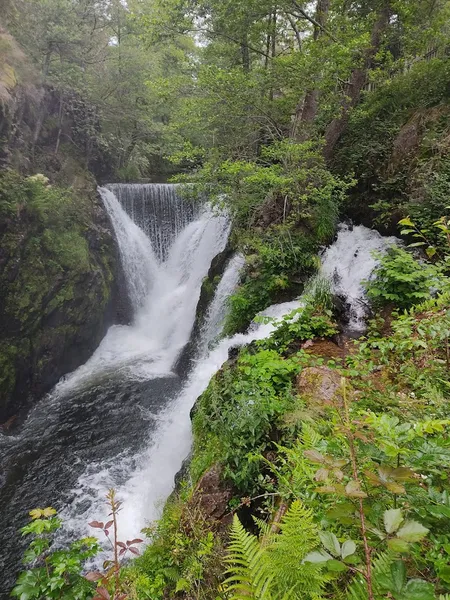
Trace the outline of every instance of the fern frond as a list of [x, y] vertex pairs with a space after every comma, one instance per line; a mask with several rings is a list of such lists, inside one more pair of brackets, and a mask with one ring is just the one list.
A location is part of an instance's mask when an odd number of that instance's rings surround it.
[[228, 576], [223, 585], [225, 590], [230, 596], [230, 600], [273, 600], [270, 588], [271, 582], [274, 576], [267, 567], [267, 562], [265, 554], [265, 549], [261, 547], [256, 537], [245, 530], [235, 514], [231, 531], [231, 541], [228, 548], [228, 555], [225, 560], [229, 567], [226, 572]]
[[284, 590], [293, 590], [293, 598], [300, 598], [304, 600], [320, 595], [323, 589], [325, 580], [322, 574], [320, 565], [309, 563], [301, 564], [307, 554], [318, 546], [319, 540], [317, 528], [313, 521], [313, 512], [297, 500], [293, 503], [281, 522], [281, 534], [273, 537], [268, 548], [268, 556], [270, 565], [275, 576], [273, 582], [274, 589], [280, 593]]
[[265, 538], [269, 537], [271, 529], [271, 523], [264, 520], [255, 516], [252, 517], [254, 522], [257, 526], [259, 530], [260, 534], [260, 538]]
[[[377, 594], [381, 592], [378, 581], [380, 576], [388, 575], [390, 570], [391, 565], [397, 557], [395, 554], [387, 552], [379, 555], [373, 560], [372, 567], [372, 571], [373, 591]], [[347, 589], [347, 600], [368, 600], [367, 584], [362, 575], [357, 575], [350, 584]]]
[[322, 439], [319, 433], [315, 430], [311, 424], [305, 422], [302, 424], [301, 439], [305, 449], [310, 449], [314, 448], [318, 446]]

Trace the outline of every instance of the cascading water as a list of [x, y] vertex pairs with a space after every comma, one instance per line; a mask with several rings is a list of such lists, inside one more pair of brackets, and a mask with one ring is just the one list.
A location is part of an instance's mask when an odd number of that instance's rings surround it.
[[[178, 355], [189, 340], [202, 282], [214, 257], [225, 248], [230, 225], [226, 216], [214, 214], [207, 206], [190, 206], [177, 195], [175, 186], [151, 186], [114, 186], [117, 195], [126, 197], [123, 207], [111, 189], [100, 190], [117, 238], [126, 282], [134, 313], [130, 326], [112, 326], [95, 353], [87, 363], [62, 380], [51, 393], [32, 409], [20, 431], [15, 436], [0, 436], [0, 451], [2, 458], [0, 477], [0, 531], [4, 579], [0, 583], [0, 590], [7, 592], [19, 563], [20, 550], [16, 532], [32, 507], [52, 504], [61, 510], [76, 534], [82, 534], [86, 514], [103, 512], [103, 491], [112, 485], [120, 488], [137, 468], [141, 449], [155, 446], [166, 421], [167, 408], [179, 392], [182, 382], [173, 371]], [[161, 483], [154, 484], [165, 491], [164, 462], [156, 458], [161, 467]], [[227, 294], [220, 292], [222, 300], [215, 308], [221, 315]], [[138, 216], [144, 229], [132, 220], [132, 208]], [[137, 502], [136, 498], [129, 503], [129, 512]], [[210, 317], [219, 323], [219, 317], [215, 314]]]
[[169, 184], [111, 184], [107, 187], [119, 201], [121, 206], [128, 214], [134, 223], [140, 227], [151, 242], [155, 253], [161, 261], [167, 258], [167, 252], [179, 234], [198, 213], [199, 206], [177, 195], [177, 186]]
[[[103, 498], [108, 488], [115, 487], [124, 501], [124, 509], [120, 516], [121, 537], [135, 537], [143, 526], [159, 515], [163, 502], [173, 488], [174, 477], [189, 451], [191, 440], [189, 412], [195, 401], [227, 358], [230, 349], [268, 336], [275, 327], [274, 323], [254, 324], [247, 334], [240, 334], [214, 344], [220, 333], [226, 310], [227, 299], [238, 283], [242, 260], [238, 255], [230, 260], [210, 305], [200, 337], [195, 364], [184, 383], [172, 371], [181, 350], [189, 340], [202, 281], [214, 256], [224, 248], [230, 227], [225, 217], [212, 214], [207, 207], [184, 206], [172, 186], [111, 186], [101, 192], [116, 233], [134, 316], [130, 326], [113, 326], [89, 361], [58, 384], [51, 394], [36, 405], [17, 435], [0, 437], [3, 471], [0, 475], [0, 545], [4, 554], [1, 593], [10, 589], [19, 558], [16, 530], [24, 521], [27, 511], [36, 506], [54, 505], [68, 524], [65, 535], [79, 536], [92, 532], [85, 524], [93, 518], [104, 518]], [[322, 273], [332, 276], [336, 290], [346, 298], [351, 306], [359, 306], [362, 298], [361, 280], [368, 278], [375, 263], [370, 254], [371, 249], [382, 249], [388, 242], [372, 231], [357, 227], [341, 229], [337, 241], [324, 255]], [[273, 317], [281, 317], [300, 305], [300, 300], [271, 307], [264, 313]]]
[[331, 282], [333, 292], [344, 301], [348, 323], [348, 330], [357, 334], [365, 329], [365, 322], [368, 312], [368, 306], [366, 301], [363, 282], [370, 279], [371, 274], [377, 263], [374, 253], [384, 251], [390, 246], [398, 244], [399, 240], [394, 237], [383, 237], [377, 231], [371, 230], [363, 226], [351, 226], [347, 224], [340, 224], [337, 239], [325, 252], [322, 258], [322, 267], [321, 272], [322, 276]]
[[[214, 215], [206, 206], [199, 212], [196, 219], [185, 226], [169, 247], [161, 247], [165, 260], [159, 259], [152, 249], [151, 241], [125, 211], [112, 191], [102, 187], [101, 194], [111, 218], [119, 245], [125, 276], [134, 308], [133, 323], [129, 326], [115, 326], [111, 328], [90, 360], [56, 387], [57, 394], [65, 394], [70, 389], [75, 389], [106, 373], [128, 377], [149, 379], [163, 375], [169, 375], [179, 353], [188, 342], [194, 321], [201, 283], [207, 272], [213, 258], [224, 249], [229, 234], [229, 224], [226, 217]], [[178, 197], [165, 193], [164, 197], [170, 204], [171, 198], [175, 206], [173, 213], [183, 214]], [[158, 218], [154, 203], [149, 215], [141, 208], [140, 215], [151, 220]], [[130, 198], [130, 188], [139, 193], [139, 186], [125, 186]], [[149, 185], [145, 185], [145, 197], [149, 196]], [[169, 245], [169, 236], [163, 236]], [[157, 189], [170, 187], [157, 185]]]
[[[271, 306], [260, 314], [274, 319], [267, 323], [253, 323], [246, 334], [239, 334], [221, 340], [209, 351], [208, 345], [218, 338], [226, 311], [226, 301], [237, 285], [240, 271], [243, 265], [243, 257], [235, 256], [229, 263], [210, 306], [202, 333], [197, 360], [185, 385], [176, 397], [159, 416], [159, 427], [149, 446], [134, 458], [134, 470], [123, 486], [118, 489], [118, 494], [125, 500], [120, 524], [122, 535], [130, 537], [135, 535], [146, 523], [159, 517], [164, 501], [173, 489], [175, 476], [189, 452], [191, 444], [190, 412], [197, 398], [204, 392], [213, 376], [227, 360], [231, 349], [268, 337], [276, 327], [276, 321], [302, 305], [301, 299]], [[350, 307], [355, 307], [349, 319], [353, 330], [362, 327], [364, 315], [357, 307], [364, 306], [364, 288], [361, 282], [369, 278], [376, 264], [371, 251], [384, 251], [391, 245], [397, 242], [396, 238], [384, 238], [377, 232], [361, 226], [353, 227], [342, 224], [340, 228], [336, 241], [323, 255], [319, 276], [327, 277], [332, 273], [334, 291], [341, 294]], [[92, 481], [85, 479], [82, 483], [93, 498], [105, 495], [108, 486], [98, 479], [92, 490]], [[74, 528], [77, 532], [90, 519], [99, 515], [89, 511], [79, 515]], [[348, 294], [343, 283], [348, 286]]]

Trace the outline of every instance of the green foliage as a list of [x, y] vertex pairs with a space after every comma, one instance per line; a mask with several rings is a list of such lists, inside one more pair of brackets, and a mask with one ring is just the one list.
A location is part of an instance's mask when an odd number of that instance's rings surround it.
[[162, 519], [153, 527], [146, 530], [151, 542], [140, 558], [136, 560], [131, 577], [135, 584], [137, 598], [141, 597], [158, 600], [164, 597], [168, 589], [175, 593], [197, 593], [207, 572], [212, 577], [217, 561], [221, 559], [221, 549], [220, 540], [215, 538], [201, 512], [186, 503], [190, 497], [183, 494], [183, 499], [173, 499], [166, 505]]
[[292, 405], [294, 400], [291, 389], [292, 376], [299, 370], [295, 362], [281, 357], [274, 350], [261, 350], [255, 353], [244, 351], [240, 353], [235, 368], [226, 365], [221, 373], [212, 380], [208, 388], [200, 398], [197, 405], [193, 423], [195, 437], [199, 444], [195, 452], [196, 458], [192, 466], [195, 481], [201, 474], [199, 467], [203, 468], [207, 466], [202, 459], [202, 447], [214, 448], [214, 455], [208, 455], [209, 460], [219, 460], [224, 466], [224, 474], [240, 491], [251, 492], [258, 488], [259, 461], [253, 457], [254, 453], [262, 453], [272, 445], [271, 435], [283, 415]]
[[236, 515], [231, 530], [231, 540], [226, 561], [230, 565], [227, 571], [228, 576], [224, 583], [224, 587], [231, 600], [241, 600], [248, 598], [255, 600], [268, 600], [294, 598], [308, 599], [317, 597], [323, 589], [324, 580], [319, 567], [315, 564], [303, 561], [310, 550], [316, 546], [319, 532], [313, 522], [312, 513], [298, 501], [293, 503], [281, 522], [281, 535], [269, 534], [260, 541], [253, 535], [245, 531]]
[[84, 565], [86, 561], [97, 555], [100, 549], [96, 538], [86, 538], [72, 542], [68, 549], [52, 550], [51, 546], [54, 533], [61, 527], [61, 520], [55, 516], [56, 511], [50, 508], [31, 510], [32, 521], [21, 530], [23, 536], [31, 536], [32, 539], [24, 556], [24, 564], [30, 565], [28, 569], [20, 574], [11, 595], [21, 600], [41, 600], [42, 598], [60, 600], [88, 600], [94, 596], [94, 588], [83, 575]]
[[197, 175], [195, 185], [199, 192], [207, 192], [213, 203], [225, 208], [233, 220], [233, 243], [247, 258], [247, 273], [240, 287], [230, 300], [230, 309], [225, 328], [225, 334], [229, 335], [246, 328], [257, 313], [279, 299], [300, 292], [304, 280], [318, 268], [317, 252], [321, 243], [329, 241], [334, 233], [338, 218], [339, 208], [352, 181], [338, 178], [327, 169], [323, 158], [321, 145], [313, 142], [297, 143], [287, 140], [274, 143], [262, 149], [260, 161], [209, 161]]
[[[338, 332], [337, 326], [332, 319], [332, 311], [313, 301], [309, 301], [305, 298], [306, 305], [299, 308], [286, 315], [281, 320], [273, 322], [275, 329], [268, 339], [260, 342], [261, 346], [268, 349], [275, 349], [281, 352], [285, 352], [292, 343], [298, 347], [299, 343], [309, 340], [313, 340], [317, 338], [326, 338], [331, 337]], [[269, 322], [275, 320], [264, 318], [264, 320]]]
[[229, 298], [229, 309], [224, 327], [224, 335], [231, 335], [246, 328], [257, 314], [279, 299], [287, 296], [298, 295], [301, 290], [301, 281], [317, 269], [318, 261], [315, 252], [317, 248], [317, 242], [299, 233], [292, 233], [281, 227], [257, 237], [243, 237], [238, 246], [247, 253], [246, 261], [247, 265], [242, 283], [234, 294]]
[[392, 247], [383, 255], [378, 257], [379, 263], [375, 269], [372, 280], [366, 284], [368, 296], [375, 306], [392, 305], [402, 309], [407, 309], [429, 298], [433, 290], [441, 290], [443, 282], [437, 269], [431, 265], [419, 262], [409, 253], [400, 247]]

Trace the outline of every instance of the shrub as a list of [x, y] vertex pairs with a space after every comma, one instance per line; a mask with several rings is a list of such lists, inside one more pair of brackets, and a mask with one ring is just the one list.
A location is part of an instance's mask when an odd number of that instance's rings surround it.
[[[255, 353], [248, 351], [242, 351], [234, 368], [228, 365], [215, 377], [199, 400], [193, 423], [196, 442], [195, 454], [202, 455], [205, 448], [208, 453], [211, 446], [215, 451], [215, 455], [208, 455], [211, 461], [219, 460], [224, 466], [224, 474], [240, 491], [253, 492], [259, 487], [260, 462], [254, 458], [253, 454], [261, 454], [272, 445], [272, 436], [283, 414], [287, 412], [294, 402], [294, 397], [291, 390], [293, 376], [299, 371], [299, 365], [295, 361], [281, 358], [275, 350], [262, 350]], [[208, 466], [197, 456], [195, 463], [204, 467]], [[194, 472], [194, 478], [199, 477], [202, 473]]]
[[401, 309], [407, 309], [429, 298], [433, 290], [439, 289], [442, 284], [439, 271], [435, 266], [417, 261], [410, 253], [401, 248], [393, 246], [383, 255], [378, 255], [379, 263], [374, 272], [374, 279], [366, 283], [367, 293], [369, 298], [377, 308], [386, 305], [392, 305]]

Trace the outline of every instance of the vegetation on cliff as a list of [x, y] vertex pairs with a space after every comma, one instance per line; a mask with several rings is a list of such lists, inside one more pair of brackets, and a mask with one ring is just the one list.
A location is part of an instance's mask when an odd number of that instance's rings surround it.
[[0, 255], [0, 311], [2, 315], [0, 355], [0, 420], [4, 421], [50, 389], [62, 375], [75, 368], [86, 359], [104, 334], [108, 318], [108, 305], [112, 306], [112, 293], [117, 262], [116, 250], [107, 219], [103, 211], [93, 183], [87, 180], [82, 187], [69, 189], [50, 185], [43, 175], [24, 177], [11, 170], [0, 171], [0, 233], [2, 249]]
[[[449, 527], [448, 471], [450, 467], [448, 385], [450, 317], [448, 309], [448, 280], [444, 292], [435, 298], [387, 318], [376, 315], [365, 338], [348, 344], [344, 352], [331, 340], [325, 345], [317, 336], [331, 336], [335, 330], [327, 309], [313, 300], [288, 327], [279, 328], [271, 337], [243, 350], [220, 371], [196, 405], [194, 416], [194, 450], [189, 472], [177, 495], [170, 500], [160, 523], [145, 532], [153, 542], [133, 565], [122, 569], [120, 581], [115, 588], [108, 577], [101, 578], [110, 591], [139, 598], [187, 597], [204, 598], [365, 598], [428, 599], [445, 598], [450, 589], [448, 566]], [[373, 289], [386, 289], [385, 277], [370, 284]]]

